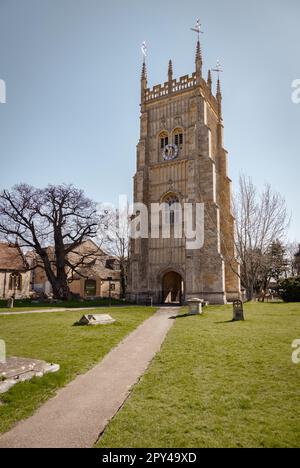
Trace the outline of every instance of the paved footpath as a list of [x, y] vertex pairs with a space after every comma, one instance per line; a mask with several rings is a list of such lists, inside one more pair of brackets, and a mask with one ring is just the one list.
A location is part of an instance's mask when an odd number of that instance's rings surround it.
[[123, 340], [118, 346], [108, 353], [102, 361], [87, 373], [79, 376], [64, 388], [58, 391], [57, 395], [44, 404], [33, 416], [19, 423], [10, 431], [0, 437], [0, 448], [8, 447], [25, 448], [63, 448], [67, 447], [78, 448], [89, 448], [93, 446], [111, 419], [120, 408], [130, 393], [131, 388], [136, 384], [147, 368], [155, 355], [159, 350], [169, 330], [174, 322], [171, 317], [178, 314], [180, 308], [166, 308], [160, 309]]
[[[97, 307], [93, 306], [95, 307], [73, 308], [51, 308], [39, 309], [35, 309], [20, 311], [9, 312], [9, 311], [0, 313], [0, 316], [23, 315], [30, 314], [40, 314], [58, 312], [70, 312], [87, 311], [87, 312], [92, 310], [94, 311], [109, 310], [109, 306], [103, 306]], [[115, 306], [118, 307], [124, 307], [122, 306]]]

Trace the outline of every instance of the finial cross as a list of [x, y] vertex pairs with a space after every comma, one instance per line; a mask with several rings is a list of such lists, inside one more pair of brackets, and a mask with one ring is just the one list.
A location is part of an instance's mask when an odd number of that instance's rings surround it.
[[222, 66], [219, 60], [218, 59], [217, 64], [215, 69], [212, 69], [212, 71], [218, 73], [218, 77], [220, 77], [220, 73], [224, 72], [223, 71]]
[[202, 29], [201, 31], [201, 26], [202, 26], [200, 22], [200, 19], [198, 19], [195, 26], [192, 28], [190, 28], [191, 31], [196, 32], [198, 36], [198, 41], [200, 38], [200, 33], [204, 34], [203, 33]]

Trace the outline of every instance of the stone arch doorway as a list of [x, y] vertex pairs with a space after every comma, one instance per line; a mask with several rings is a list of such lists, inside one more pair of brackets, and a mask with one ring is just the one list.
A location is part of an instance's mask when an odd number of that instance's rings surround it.
[[184, 283], [181, 275], [174, 271], [171, 271], [164, 274], [162, 278], [162, 302], [166, 304], [182, 304], [183, 299], [184, 295]]

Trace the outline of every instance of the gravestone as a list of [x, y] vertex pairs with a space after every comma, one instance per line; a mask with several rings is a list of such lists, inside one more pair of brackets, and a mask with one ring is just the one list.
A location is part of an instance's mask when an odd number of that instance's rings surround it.
[[7, 307], [10, 308], [14, 308], [14, 298], [12, 297], [8, 299], [7, 302]]
[[187, 301], [187, 303], [189, 307], [189, 315], [202, 315], [203, 313], [202, 306], [204, 303], [204, 301], [198, 298], [192, 298]]
[[244, 314], [243, 303], [241, 300], [237, 300], [233, 302], [233, 321], [244, 321]]
[[79, 324], [84, 325], [104, 325], [114, 323], [116, 320], [112, 318], [109, 314], [100, 314], [96, 315], [92, 314], [87, 314], [89, 315], [82, 315], [84, 316], [80, 319]]

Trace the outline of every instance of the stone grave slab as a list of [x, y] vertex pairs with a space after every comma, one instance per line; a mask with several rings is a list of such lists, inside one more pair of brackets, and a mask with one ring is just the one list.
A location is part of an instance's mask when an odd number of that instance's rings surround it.
[[9, 390], [12, 386], [20, 382], [30, 380], [34, 377], [41, 377], [48, 373], [53, 373], [58, 371], [60, 367], [58, 364], [48, 363], [44, 361], [26, 358], [11, 357], [6, 359], [6, 362], [0, 363], [0, 394], [5, 392]]
[[104, 325], [114, 323], [116, 320], [112, 318], [109, 314], [96, 314], [98, 315], [93, 314], [90, 314], [86, 315], [82, 315], [84, 316], [80, 319], [79, 324], [84, 325]]

